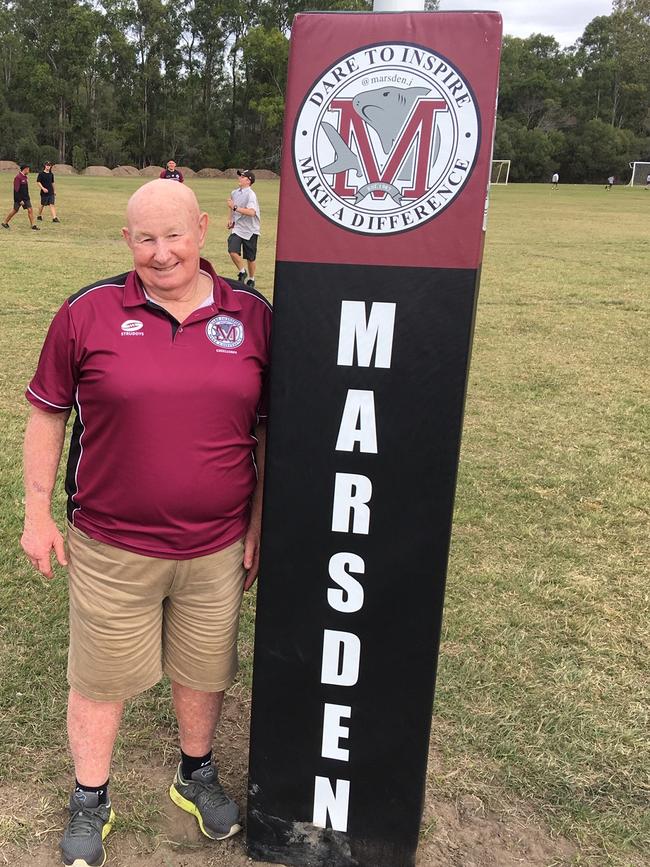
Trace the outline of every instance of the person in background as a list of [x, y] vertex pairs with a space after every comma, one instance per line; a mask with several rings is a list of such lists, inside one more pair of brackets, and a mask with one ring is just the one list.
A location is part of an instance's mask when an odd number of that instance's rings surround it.
[[37, 220], [42, 222], [42, 214], [45, 206], [49, 206], [52, 217], [52, 222], [59, 223], [60, 221], [57, 215], [55, 205], [55, 184], [54, 175], [52, 171], [52, 163], [46, 162], [42, 170], [37, 177], [37, 184], [40, 190], [40, 206]]
[[174, 160], [169, 160], [166, 165], [166, 168], [160, 174], [160, 179], [164, 179], [176, 181], [184, 184], [184, 176], [177, 168]]
[[[228, 240], [228, 251], [233, 262], [238, 269], [238, 280], [253, 288], [255, 287], [256, 262], [257, 245], [260, 232], [260, 210], [256, 195], [251, 188], [255, 181], [255, 174], [249, 170], [238, 170], [239, 182], [238, 188], [233, 191], [227, 201], [229, 212], [227, 228], [231, 230]], [[248, 280], [244, 264], [245, 259], [248, 267]]]
[[613, 176], [609, 176], [606, 183], [605, 188], [606, 190], [610, 190], [613, 186], [615, 181], [615, 177]]
[[556, 171], [552, 177], [552, 189], [558, 189], [559, 181], [559, 175]]
[[28, 180], [28, 176], [30, 169], [28, 164], [23, 163], [20, 167], [20, 170], [14, 179], [13, 186], [13, 207], [8, 214], [4, 222], [0, 224], [5, 229], [10, 229], [9, 223], [22, 207], [27, 212], [32, 230], [39, 230], [39, 227], [35, 225], [32, 206], [29, 193]]

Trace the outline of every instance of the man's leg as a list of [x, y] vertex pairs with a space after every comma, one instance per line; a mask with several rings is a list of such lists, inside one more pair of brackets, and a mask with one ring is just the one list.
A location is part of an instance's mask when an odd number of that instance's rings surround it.
[[[195, 817], [203, 834], [209, 838], [219, 840], [228, 838], [241, 830], [239, 810], [235, 802], [226, 795], [219, 781], [216, 767], [213, 763], [211, 753], [215, 731], [220, 717], [225, 692], [204, 692], [195, 690], [172, 681], [172, 692], [178, 724], [182, 757], [174, 782], [170, 788], [170, 797], [175, 804]], [[183, 773], [183, 766], [189, 761], [196, 770]]]
[[33, 208], [31, 208], [31, 207], [27, 209], [28, 219], [29, 217], [30, 226], [33, 228], [31, 229], [35, 229], [39, 228], [35, 226]]
[[42, 203], [39, 207], [38, 215], [37, 218], [39, 221], [42, 220], [42, 214], [45, 206]]
[[245, 271], [244, 264], [244, 260], [241, 256], [234, 252], [230, 252], [230, 256], [232, 261], [238, 269], [238, 272], [241, 273]]
[[248, 273], [250, 278], [253, 279], [255, 278], [256, 266], [256, 261], [254, 260], [247, 260], [248, 269]]
[[211, 750], [215, 732], [220, 716], [225, 692], [202, 692], [189, 688], [178, 683], [172, 681], [172, 693], [179, 730], [180, 746], [184, 753], [197, 757], [203, 756]]
[[19, 209], [13, 208], [8, 214], [5, 220], [2, 224], [3, 227], [8, 228], [8, 225], [11, 219], [17, 214], [18, 210]]
[[115, 818], [108, 795], [107, 788], [113, 749], [123, 710], [123, 701], [100, 702], [86, 698], [72, 688], [69, 693], [67, 719], [69, 743], [75, 766], [76, 784], [69, 803], [70, 818], [60, 844], [63, 863], [69, 867], [103, 864], [106, 858], [103, 841], [110, 831]]
[[67, 721], [69, 742], [74, 764], [77, 781], [83, 786], [98, 787], [105, 783], [109, 776], [113, 749], [120, 723], [124, 704], [122, 701], [100, 702], [87, 699], [72, 688], [69, 693]]

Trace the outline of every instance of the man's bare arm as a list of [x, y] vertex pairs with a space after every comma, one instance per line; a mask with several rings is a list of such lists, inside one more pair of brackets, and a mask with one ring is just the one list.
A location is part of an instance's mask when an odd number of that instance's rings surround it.
[[67, 565], [65, 554], [63, 536], [54, 522], [51, 513], [51, 499], [61, 455], [69, 412], [49, 413], [32, 407], [25, 434], [24, 451], [25, 519], [21, 545], [31, 564], [47, 578], [53, 577], [51, 554], [53, 549], [60, 565]]
[[247, 571], [247, 575], [243, 589], [248, 590], [254, 583], [257, 577], [259, 566], [264, 474], [266, 438], [266, 423], [261, 423], [256, 426], [254, 434], [258, 442], [255, 452], [255, 458], [258, 474], [257, 483], [251, 501], [251, 515], [249, 527], [244, 540], [244, 566]]

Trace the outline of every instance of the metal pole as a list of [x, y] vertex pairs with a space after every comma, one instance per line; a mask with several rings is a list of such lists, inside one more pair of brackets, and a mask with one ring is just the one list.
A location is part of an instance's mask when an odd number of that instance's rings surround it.
[[425, 0], [374, 0], [373, 5], [373, 12], [392, 12], [415, 11], [424, 11], [425, 7]]

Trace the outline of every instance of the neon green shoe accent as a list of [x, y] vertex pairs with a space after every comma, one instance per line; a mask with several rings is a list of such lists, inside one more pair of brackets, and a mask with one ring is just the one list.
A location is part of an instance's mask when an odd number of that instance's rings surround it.
[[[203, 773], [206, 778], [205, 782], [194, 775], [192, 779], [186, 783], [180, 776], [180, 765], [177, 775], [169, 790], [169, 794], [172, 801], [178, 807], [196, 818], [202, 834], [212, 840], [224, 840], [239, 832], [241, 828], [239, 821], [239, 811], [236, 804], [225, 794], [219, 782], [215, 766], [203, 769]], [[212, 828], [206, 827], [204, 816], [206, 809], [208, 821], [212, 823]], [[213, 830], [215, 825], [227, 829], [220, 833]], [[215, 806], [218, 812], [210, 818], [210, 812], [215, 810]], [[187, 791], [188, 797], [181, 792], [181, 787]], [[219, 815], [219, 811], [225, 810], [225, 814]]]

